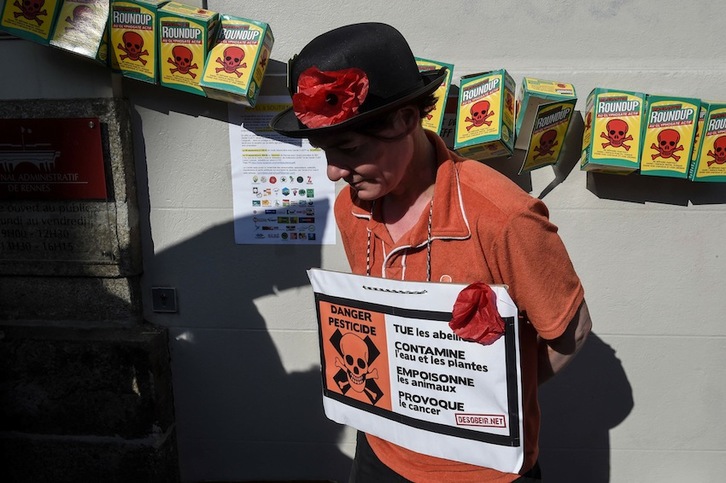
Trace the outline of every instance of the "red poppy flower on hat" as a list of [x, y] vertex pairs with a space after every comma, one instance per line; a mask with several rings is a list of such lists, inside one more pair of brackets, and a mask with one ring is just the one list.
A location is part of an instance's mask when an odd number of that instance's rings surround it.
[[505, 324], [497, 310], [496, 295], [492, 289], [485, 283], [478, 282], [469, 285], [460, 292], [454, 305], [452, 313], [452, 318], [449, 325], [456, 335], [465, 340], [476, 342], [486, 345], [492, 344], [504, 334]]
[[351, 68], [324, 72], [315, 67], [310, 67], [301, 73], [298, 80], [298, 91], [292, 97], [293, 109], [298, 119], [309, 128], [316, 128], [330, 126], [351, 118], [357, 114], [361, 105], [365, 101], [369, 88], [369, 81], [365, 72], [357, 68]]

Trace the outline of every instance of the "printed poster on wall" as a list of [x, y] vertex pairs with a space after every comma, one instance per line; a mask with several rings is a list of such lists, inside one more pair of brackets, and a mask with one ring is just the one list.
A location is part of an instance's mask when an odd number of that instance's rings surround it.
[[454, 302], [465, 285], [440, 283], [398, 281], [315, 269], [308, 271], [314, 293], [319, 325], [324, 410], [329, 418], [421, 453], [514, 473], [519, 471], [523, 463], [523, 430], [517, 308], [503, 286], [491, 286], [497, 297], [497, 308], [506, 326], [505, 335], [489, 345], [465, 341], [456, 336], [449, 326]]
[[229, 104], [229, 128], [233, 194], [235, 243], [240, 244], [335, 244], [336, 235], [333, 208], [336, 185], [327, 178], [325, 156], [322, 150], [312, 147], [306, 139], [291, 139], [277, 133], [269, 127], [270, 120], [278, 113], [290, 106], [289, 97], [260, 97], [255, 108], [247, 108], [233, 104]]

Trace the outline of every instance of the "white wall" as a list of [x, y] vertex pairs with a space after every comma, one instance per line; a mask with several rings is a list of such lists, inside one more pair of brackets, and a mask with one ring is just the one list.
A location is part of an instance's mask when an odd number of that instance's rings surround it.
[[[303, 270], [310, 266], [347, 270], [341, 246], [311, 247], [234, 246], [226, 104], [127, 80], [117, 85], [94, 66], [74, 62], [71, 70], [47, 54], [17, 55], [20, 41], [0, 43], [0, 59], [12, 58], [23, 70], [17, 75], [2, 69], [2, 98], [104, 96], [112, 89], [132, 100], [144, 236], [144, 291], [147, 319], [170, 328], [181, 467], [184, 480], [304, 479], [344, 479], [354, 447], [352, 431], [325, 421], [320, 405], [316, 333], [311, 294]], [[542, 466], [549, 481], [719, 481], [726, 472], [726, 300], [723, 296], [726, 268], [726, 186], [660, 178], [586, 175], [571, 163], [558, 170], [545, 168], [516, 180], [546, 202], [584, 282], [595, 331], [579, 360], [543, 389]], [[416, 55], [455, 64], [454, 76], [505, 67], [518, 83], [524, 75], [574, 82], [580, 97], [579, 110], [592, 87], [608, 87], [726, 101], [726, 43], [721, 41], [726, 8], [721, 0], [675, 1], [598, 0], [441, 2], [405, 0], [292, 2], [209, 0], [209, 9], [269, 22], [276, 37], [272, 59], [283, 63], [313, 37], [331, 28], [360, 21], [384, 21], [397, 27], [408, 39]], [[177, 287], [180, 313], [164, 315], [150, 311], [151, 286]]]

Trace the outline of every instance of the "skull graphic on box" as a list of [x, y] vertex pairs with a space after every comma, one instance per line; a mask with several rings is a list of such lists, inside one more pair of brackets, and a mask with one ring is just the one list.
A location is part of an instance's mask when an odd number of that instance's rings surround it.
[[45, 5], [45, 0], [23, 0], [22, 3], [17, 0], [14, 1], [14, 6], [21, 10], [18, 12], [14, 12], [14, 16], [16, 19], [21, 16], [29, 20], [35, 21], [39, 26], [43, 24], [44, 21], [39, 18], [41, 16], [47, 16], [47, 10], [41, 8]]
[[192, 63], [193, 59], [193, 53], [188, 47], [181, 45], [177, 45], [172, 48], [172, 57], [168, 58], [167, 62], [172, 64], [177, 68], [171, 68], [170, 71], [173, 74], [178, 73], [183, 74], [187, 74], [192, 77], [193, 80], [198, 75], [190, 71], [193, 69], [198, 69], [198, 65], [196, 63]]
[[550, 155], [554, 155], [553, 147], [558, 145], [557, 136], [557, 130], [551, 129], [542, 134], [540, 138], [540, 144], [533, 149], [538, 153], [533, 157], [536, 159], [541, 156]]
[[589, 130], [591, 128], [592, 124], [592, 112], [590, 111], [588, 111], [586, 115], [584, 128], [585, 130]]
[[505, 94], [505, 105], [507, 109], [511, 112], [514, 112], [515, 108], [514, 103], [514, 99], [510, 91], [508, 89]]
[[623, 119], [611, 119], [606, 125], [606, 132], [600, 133], [600, 137], [607, 139], [608, 143], [602, 143], [602, 147], [606, 148], [610, 146], [614, 148], [624, 148], [627, 152], [630, 148], [630, 145], [625, 144], [625, 142], [633, 140], [632, 135], [628, 135], [629, 126]]
[[260, 61], [260, 66], [262, 69], [266, 69], [267, 64], [269, 57], [269, 51], [265, 48], [263, 48]]
[[651, 148], [659, 152], [650, 156], [653, 160], [660, 156], [664, 159], [671, 158], [676, 161], [680, 161], [680, 156], [676, 155], [675, 152], [684, 150], [683, 145], [679, 145], [680, 139], [680, 134], [675, 129], [663, 129], [658, 133], [657, 138], [658, 144], [652, 143]]
[[71, 30], [83, 30], [86, 24], [89, 24], [93, 19], [93, 9], [87, 5], [78, 5], [73, 10], [70, 16], [66, 17], [65, 21], [67, 24], [65, 31], [67, 32]]
[[713, 150], [709, 150], [706, 154], [714, 159], [708, 161], [707, 164], [710, 168], [713, 164], [718, 164], [720, 165], [726, 163], [726, 136], [721, 136], [716, 138], [713, 145]]
[[466, 127], [467, 131], [468, 131], [474, 127], [480, 127], [484, 125], [491, 126], [492, 122], [487, 119], [493, 115], [494, 115], [494, 111], [490, 111], [490, 101], [483, 100], [475, 103], [471, 106], [470, 111], [471, 117], [467, 116], [465, 122], [472, 123]]
[[242, 48], [235, 46], [229, 46], [223, 50], [223, 58], [219, 57], [215, 61], [223, 66], [223, 67], [215, 69], [217, 73], [224, 71], [225, 73], [236, 74], [239, 79], [243, 74], [240, 69], [248, 67], [246, 63], [242, 62], [245, 56], [245, 52]]
[[120, 56], [121, 61], [122, 60], [130, 59], [132, 61], [137, 61], [142, 63], [142, 65], [146, 65], [147, 61], [141, 57], [149, 55], [148, 51], [144, 49], [144, 39], [139, 33], [132, 31], [125, 31], [122, 36], [123, 43], [119, 43], [117, 48], [125, 53]]
[[343, 334], [337, 329], [330, 339], [333, 346], [342, 358], [335, 357], [335, 366], [339, 369], [333, 378], [341, 392], [345, 394], [352, 390], [367, 397], [372, 404], [376, 404], [384, 394], [375, 380], [379, 377], [377, 369], [370, 367], [378, 357], [380, 353], [368, 335], [364, 339], [351, 332]]

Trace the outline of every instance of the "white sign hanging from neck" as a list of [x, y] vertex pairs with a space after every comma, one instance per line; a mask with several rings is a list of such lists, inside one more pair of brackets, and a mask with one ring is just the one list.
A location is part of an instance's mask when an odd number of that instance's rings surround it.
[[523, 463], [523, 416], [518, 324], [518, 311], [504, 286], [490, 286], [497, 296], [497, 309], [505, 324], [505, 335], [489, 345], [465, 341], [455, 335], [448, 325], [457, 296], [466, 286], [457, 284], [399, 281], [312, 269], [308, 273], [315, 296], [320, 338], [324, 409], [329, 418], [422, 454], [493, 468], [505, 472], [518, 473]]

